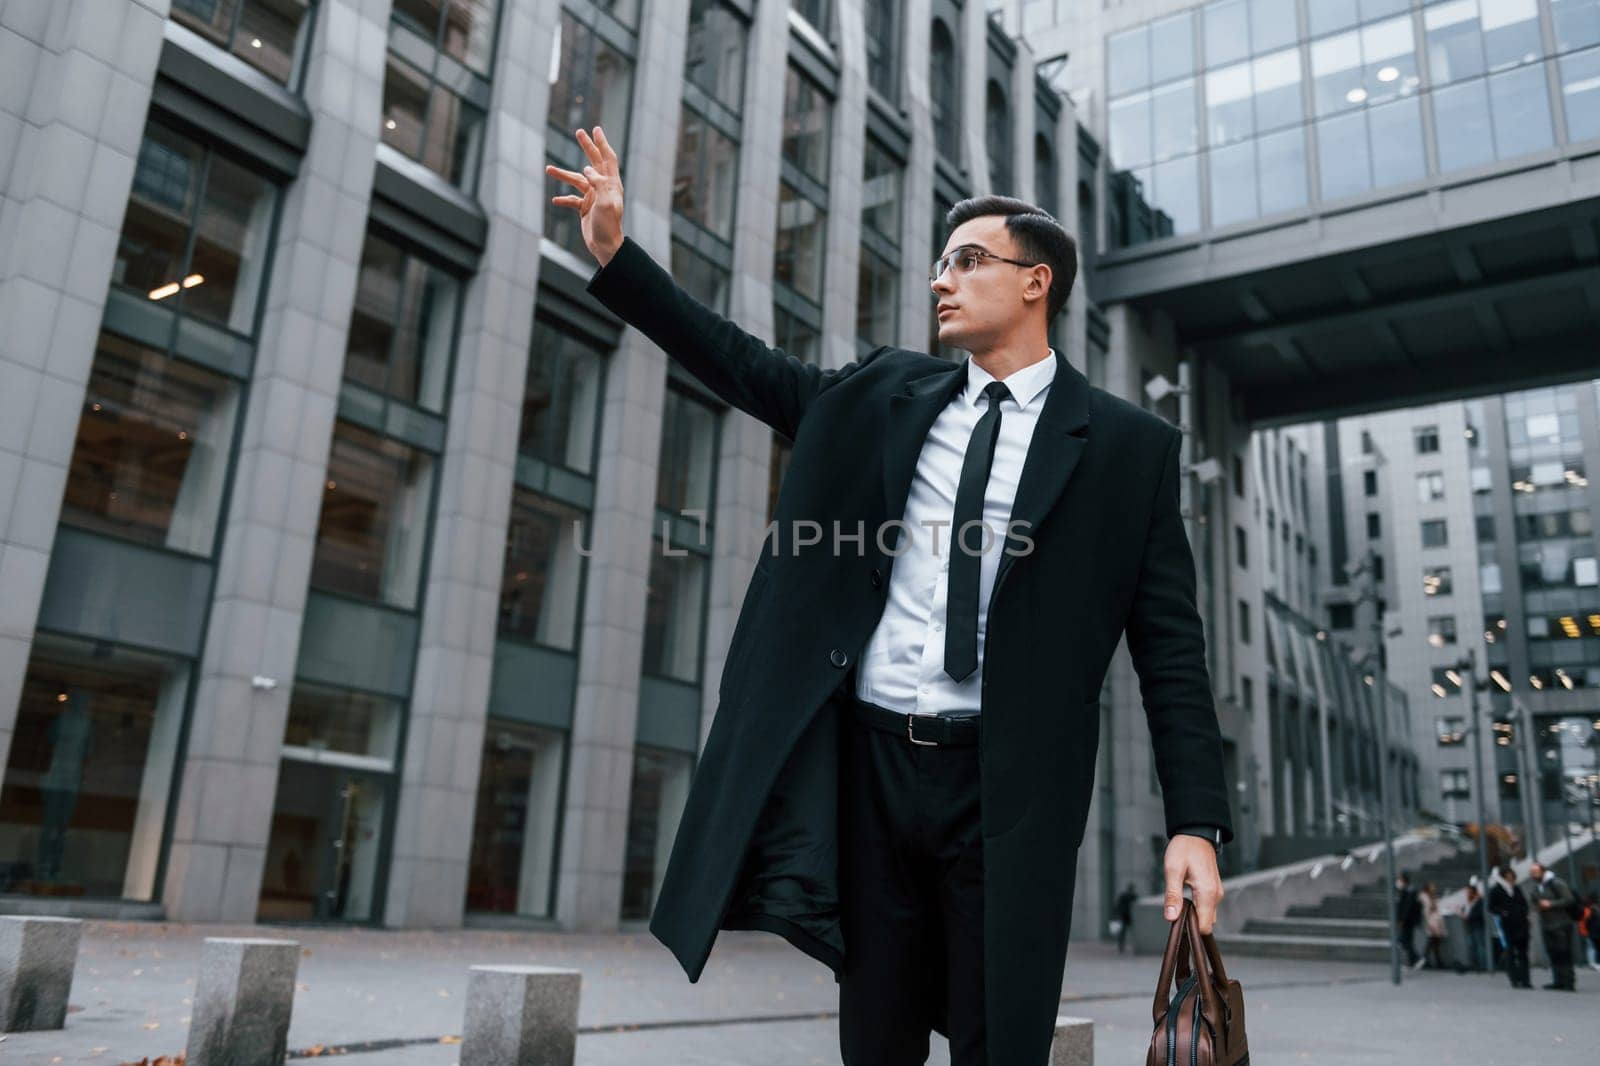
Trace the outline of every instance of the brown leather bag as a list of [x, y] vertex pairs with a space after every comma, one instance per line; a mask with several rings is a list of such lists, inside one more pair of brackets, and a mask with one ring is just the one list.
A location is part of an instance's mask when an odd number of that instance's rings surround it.
[[1199, 932], [1198, 916], [1192, 901], [1185, 897], [1179, 918], [1171, 925], [1153, 1006], [1154, 1027], [1146, 1066], [1249, 1066], [1242, 990], [1238, 981], [1228, 979], [1213, 936]]

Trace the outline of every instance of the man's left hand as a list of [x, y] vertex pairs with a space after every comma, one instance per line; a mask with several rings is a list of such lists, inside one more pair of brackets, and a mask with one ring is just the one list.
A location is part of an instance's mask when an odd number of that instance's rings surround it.
[[1180, 913], [1184, 884], [1192, 889], [1201, 934], [1208, 934], [1213, 931], [1218, 906], [1224, 894], [1214, 844], [1200, 837], [1178, 833], [1169, 842], [1164, 856], [1165, 890], [1164, 916], [1170, 921], [1176, 920]]

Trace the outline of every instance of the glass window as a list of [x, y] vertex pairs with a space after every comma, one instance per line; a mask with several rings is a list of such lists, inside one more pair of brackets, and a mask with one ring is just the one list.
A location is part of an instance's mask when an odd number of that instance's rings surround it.
[[1559, 66], [1569, 142], [1580, 142], [1600, 136], [1600, 47], [1562, 58]]
[[253, 334], [276, 198], [271, 183], [197, 143], [155, 123], [148, 125], [141, 145], [112, 273], [112, 285], [132, 289], [152, 302], [212, 322], [243, 335]]
[[567, 651], [575, 650], [580, 593], [586, 561], [580, 553], [592, 546], [592, 527], [584, 512], [516, 485], [513, 491], [500, 598], [499, 623], [500, 634]]
[[1250, 0], [1250, 27], [1252, 51], [1257, 54], [1293, 45], [1298, 38], [1296, 4], [1282, 0]]
[[630, 791], [621, 910], [622, 920], [645, 920], [651, 915], [688, 793], [694, 763], [692, 755], [637, 745], [635, 749]]
[[535, 319], [528, 365], [519, 438], [520, 453], [581, 473], [592, 475], [602, 397], [602, 352], [564, 333], [540, 318]]
[[862, 221], [864, 225], [896, 247], [900, 245], [901, 214], [903, 207], [903, 166], [874, 137], [868, 136], [865, 141], [864, 160]]
[[1261, 214], [1267, 215], [1304, 206], [1308, 197], [1304, 130], [1299, 126], [1260, 136], [1256, 143], [1259, 177], [1259, 205]]
[[475, 185], [485, 113], [442, 83], [391, 53], [388, 60], [383, 92], [383, 120], [380, 134], [383, 142], [422, 164], [446, 180], [470, 192]]
[[877, 0], [864, 6], [866, 54], [869, 85], [891, 103], [898, 104], [901, 100], [899, 69], [899, 61], [901, 50], [901, 5], [899, 0]]
[[1192, 79], [1168, 84], [1154, 90], [1150, 93], [1153, 141], [1148, 158], [1159, 161], [1194, 152], [1199, 145], [1196, 118], [1195, 83]]
[[138, 541], [205, 556], [211, 555], [232, 451], [240, 387], [235, 381], [104, 332], [100, 334], [68, 473], [61, 520]]
[[871, 348], [883, 343], [893, 343], [898, 333], [898, 268], [869, 248], [863, 246], [858, 267], [858, 291], [856, 333], [858, 339]]
[[[736, 115], [742, 113], [743, 79], [749, 29], [743, 18], [733, 9], [718, 0], [691, 0], [684, 77], [687, 82], [696, 86]], [[889, 4], [868, 5], [868, 49], [885, 47], [885, 42], [873, 40], [870, 24], [877, 9]], [[869, 62], [869, 71], [876, 73]]]
[[796, 190], [787, 181], [780, 181], [774, 279], [820, 306], [822, 300], [823, 260], [825, 234], [826, 212]]
[[1418, 473], [1417, 478], [1418, 502], [1425, 502], [1436, 501], [1444, 498], [1445, 488], [1444, 476], [1441, 471]]
[[1195, 232], [1200, 228], [1200, 215], [1198, 169], [1198, 157], [1191, 155], [1155, 165], [1152, 174], [1152, 186], [1160, 220], [1155, 227], [1155, 235], [1162, 236]]
[[325, 752], [392, 761], [397, 755], [399, 729], [403, 714], [401, 705], [394, 700], [368, 694], [297, 681], [292, 691], [284, 740], [284, 747], [299, 749], [305, 757], [316, 758]]
[[674, 388], [667, 388], [665, 396], [662, 419], [662, 433], [655, 502], [657, 507], [681, 515], [691, 510], [704, 512], [709, 525], [716, 463], [717, 414], [704, 403]]
[[671, 274], [678, 285], [701, 303], [725, 316], [728, 314], [728, 300], [730, 281], [729, 271], [676, 238], [671, 243]]
[[430, 521], [434, 460], [428, 454], [339, 420], [335, 425], [314, 552], [311, 582], [313, 588], [378, 602], [408, 610], [416, 607], [422, 575], [423, 549]]
[[933, 19], [930, 37], [929, 70], [930, 106], [936, 148], [947, 160], [959, 162], [961, 158], [960, 146], [959, 79], [954, 42], [949, 30], [943, 20]]
[[1422, 179], [1427, 171], [1422, 139], [1420, 98], [1412, 97], [1369, 109], [1367, 114], [1369, 134], [1372, 147], [1372, 187], [1381, 188]]
[[782, 155], [810, 177], [825, 185], [828, 181], [830, 119], [831, 103], [817, 84], [790, 65], [786, 70]]
[[1494, 134], [1494, 119], [1488, 104], [1488, 82], [1482, 78], [1441, 88], [1434, 92], [1434, 110], [1440, 169], [1445, 172], [1490, 162], [1496, 157]]
[[1557, 49], [1559, 53], [1600, 44], [1600, 0], [1550, 0], [1550, 5]]
[[[1043, 133], [1037, 133], [1034, 140], [1035, 198], [1037, 205], [1053, 217], [1057, 217], [1059, 212], [1058, 177], [1053, 147], [1048, 137]], [[1088, 239], [1086, 234], [1080, 234], [1080, 241]]]
[[1150, 26], [1143, 25], [1136, 28], [1112, 35], [1107, 40], [1108, 92], [1113, 98], [1148, 87], [1151, 81], [1150, 70]]
[[441, 50], [480, 74], [487, 75], [490, 71], [497, 14], [498, 0], [394, 0], [393, 13], [394, 19], [435, 44]]
[[1443, 547], [1448, 545], [1448, 538], [1447, 521], [1443, 519], [1431, 519], [1421, 521], [1421, 539], [1423, 547]]
[[1205, 56], [1206, 67], [1212, 68], [1238, 61], [1248, 55], [1250, 49], [1249, 26], [1249, 11], [1245, 0], [1219, 0], [1203, 8]]
[[1149, 25], [1149, 68], [1156, 73], [1150, 80], [1158, 83], [1171, 79], [1189, 76], [1195, 72], [1193, 11], [1184, 11], [1175, 15], [1153, 21]]
[[1441, 647], [1448, 644], [1455, 644], [1457, 640], [1457, 631], [1455, 615], [1444, 615], [1442, 616], [1429, 616], [1428, 621], [1428, 633], [1427, 640], [1429, 644], [1435, 647]]
[[1359, 34], [1351, 32], [1313, 42], [1310, 51], [1313, 76], [1315, 110], [1318, 115], [1331, 114], [1360, 105], [1366, 98], [1361, 82], [1361, 52]]
[[1499, 70], [1533, 62], [1541, 57], [1543, 50], [1540, 34], [1538, 0], [1479, 0], [1481, 8], [1481, 20], [1487, 64], [1490, 70]]
[[779, 305], [774, 304], [774, 319], [775, 347], [789, 355], [815, 366], [820, 358], [820, 333], [816, 327]]
[[466, 905], [468, 911], [547, 916], [551, 910], [564, 740], [561, 733], [492, 718], [485, 729], [469, 866]]
[[[1452, 582], [1451, 567], [1447, 566], [1424, 567], [1423, 576], [1423, 588], [1424, 594], [1429, 596], [1448, 595], [1452, 593]], [[1486, 586], [1483, 591], [1490, 591]]]
[[643, 675], [697, 684], [700, 680], [702, 634], [704, 617], [707, 565], [705, 557], [697, 553], [677, 554], [684, 549], [673, 548], [674, 554], [666, 554], [662, 540], [653, 537], [648, 583], [642, 671]]
[[[567, 170], [579, 171], [586, 162], [573, 131], [601, 125], [613, 145], [628, 145], [628, 123], [634, 71], [632, 59], [610, 45], [563, 6], [555, 35], [549, 72], [550, 95], [545, 142], [549, 161]], [[544, 236], [586, 260], [589, 254], [581, 234], [577, 212], [548, 210], [544, 212]], [[553, 176], [545, 175], [545, 200], [571, 192], [571, 186]]]
[[1255, 128], [1261, 132], [1301, 123], [1303, 116], [1301, 93], [1301, 71], [1299, 49], [1290, 49], [1257, 58], [1252, 63], [1255, 120]]
[[1255, 144], [1247, 142], [1212, 149], [1210, 153], [1211, 177], [1211, 226], [1219, 227], [1256, 217], [1257, 213], [1255, 162]]
[[986, 152], [990, 167], [991, 183], [997, 195], [1011, 195], [1012, 161], [1010, 118], [1005, 91], [998, 82], [991, 80], [987, 85], [985, 122]]
[[1345, 28], [1354, 24], [1361, 18], [1357, 0], [1307, 0], [1310, 33], [1314, 36]]
[[1536, 64], [1491, 75], [1488, 81], [1496, 154], [1499, 159], [1508, 159], [1551, 146], [1554, 142], [1546, 79], [1543, 64]]
[[190, 677], [188, 661], [138, 652], [104, 642], [95, 643], [37, 634], [23, 679], [0, 797], [0, 893], [152, 900]]
[[673, 189], [673, 210], [726, 241], [732, 243], [739, 145], [686, 105], [682, 107]]
[[790, 0], [790, 6], [826, 39], [830, 36], [829, 29], [832, 4], [830, 0]]
[[1372, 188], [1371, 165], [1366, 134], [1364, 114], [1354, 113], [1322, 119], [1317, 124], [1320, 170], [1321, 198], [1331, 200], [1368, 191]]
[[1247, 138], [1254, 133], [1251, 80], [1251, 64], [1240, 63], [1233, 66], [1209, 71], [1206, 76], [1206, 96], [1208, 120], [1208, 144], [1221, 145]]
[[1419, 82], [1411, 18], [1407, 16], [1363, 26], [1360, 32], [1363, 61], [1363, 75], [1364, 101], [1371, 105], [1414, 92]]
[[364, 244], [345, 363], [345, 378], [399, 400], [437, 413], [444, 410], [454, 327], [458, 282], [452, 277], [369, 231]]
[[173, 19], [214, 42], [286, 86], [291, 82], [303, 42], [303, 35], [310, 32], [310, 20], [306, 18], [311, 0], [172, 0], [170, 12]]

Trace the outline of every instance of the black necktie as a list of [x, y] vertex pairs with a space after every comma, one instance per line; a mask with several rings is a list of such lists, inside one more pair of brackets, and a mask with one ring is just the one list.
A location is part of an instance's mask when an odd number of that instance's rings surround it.
[[987, 409], [976, 425], [967, 446], [959, 481], [950, 536], [949, 578], [947, 586], [945, 672], [958, 683], [970, 675], [977, 667], [977, 625], [981, 548], [989, 539], [982, 529], [975, 527], [964, 538], [959, 535], [966, 522], [981, 521], [986, 488], [1000, 426], [1000, 401], [1011, 396], [1003, 382], [995, 381], [984, 387], [983, 394], [989, 400]]

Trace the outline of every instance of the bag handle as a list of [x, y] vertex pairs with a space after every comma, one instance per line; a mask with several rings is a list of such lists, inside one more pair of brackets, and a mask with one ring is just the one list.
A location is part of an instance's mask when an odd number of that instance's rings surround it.
[[1178, 970], [1181, 957], [1184, 970], [1188, 970], [1188, 927], [1181, 918], [1170, 923], [1168, 939], [1164, 952], [1152, 1009], [1152, 1024], [1158, 1024], [1169, 1006], [1174, 976]]
[[[1213, 937], [1200, 932], [1197, 909], [1191, 900], [1184, 898], [1180, 920], [1188, 927], [1190, 945], [1206, 1015], [1221, 1024], [1222, 1018], [1218, 987], [1226, 987], [1226, 978], [1220, 968], [1220, 956]], [[1216, 982], [1219, 978], [1224, 983], [1219, 986]]]

